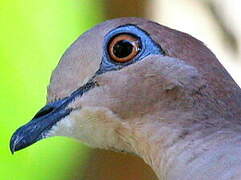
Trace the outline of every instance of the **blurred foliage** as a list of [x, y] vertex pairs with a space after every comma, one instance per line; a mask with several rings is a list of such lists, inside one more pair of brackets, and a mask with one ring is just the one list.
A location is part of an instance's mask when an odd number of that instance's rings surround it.
[[1, 1], [0, 8], [0, 99], [0, 128], [1, 132], [0, 139], [0, 179], [5, 180], [23, 180], [35, 178], [35, 180], [74, 179], [79, 179], [81, 172], [73, 172], [74, 166], [79, 165], [86, 159], [86, 150], [80, 144], [69, 139], [56, 137], [38, 142], [38, 145], [34, 145], [17, 153], [14, 156], [10, 154], [9, 145], [9, 140], [13, 132], [19, 127], [31, 119], [34, 114], [45, 104], [46, 96], [46, 89], [50, 75], [64, 51], [81, 33], [97, 23], [103, 20], [103, 10], [102, 3], [84, 0], [41, 0], [36, 1], [28, 0], [14, 0], [10, 1]]

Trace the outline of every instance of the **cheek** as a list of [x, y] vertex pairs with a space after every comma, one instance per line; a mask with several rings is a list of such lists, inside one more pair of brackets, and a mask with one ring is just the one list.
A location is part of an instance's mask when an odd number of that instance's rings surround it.
[[99, 100], [106, 102], [101, 104], [110, 109], [119, 116], [124, 119], [133, 118], [139, 116], [141, 116], [150, 110], [155, 103], [160, 100], [161, 96], [161, 85], [159, 81], [155, 79], [143, 77], [144, 76], [128, 76], [131, 78], [123, 78], [117, 79], [117, 77], [113, 80], [108, 82], [108, 86], [106, 85], [100, 88], [103, 90], [98, 94]]
[[141, 116], [152, 109], [153, 105], [162, 98], [162, 87], [163, 81], [160, 77], [156, 77], [153, 71], [145, 69], [145, 71], [132, 70], [128, 70], [122, 71], [117, 71], [109, 72], [97, 77], [96, 80], [98, 82], [99, 86], [85, 94], [81, 98], [80, 102], [81, 106], [85, 107], [86, 106], [103, 107], [107, 108], [122, 118], [125, 119]]

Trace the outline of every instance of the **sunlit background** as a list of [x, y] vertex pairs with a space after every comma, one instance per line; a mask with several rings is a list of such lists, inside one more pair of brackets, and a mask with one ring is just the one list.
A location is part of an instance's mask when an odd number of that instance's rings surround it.
[[[241, 86], [241, 4], [240, 0], [148, 0], [144, 1], [134, 0], [125, 1], [121, 0], [112, 1], [108, 0], [38, 0], [18, 0], [6, 1], [1, 0], [0, 5], [0, 132], [0, 180], [7, 180], [75, 180], [79, 179], [92, 180], [124, 180], [128, 174], [133, 179], [139, 176], [138, 180], [147, 177], [155, 179], [150, 172], [145, 173], [140, 170], [134, 170], [128, 167], [137, 165], [131, 162], [139, 161], [132, 157], [132, 161], [127, 165], [123, 155], [92, 151], [74, 140], [61, 137], [49, 138], [12, 155], [9, 150], [9, 140], [13, 132], [20, 126], [29, 121], [36, 112], [45, 104], [47, 87], [51, 73], [66, 48], [83, 32], [104, 20], [117, 17], [130, 16], [146, 17], [168, 26], [188, 33], [201, 40], [215, 53], [222, 64], [226, 67], [237, 83]], [[125, 173], [118, 173], [118, 171], [125, 171]], [[103, 157], [108, 156], [109, 161]], [[104, 169], [109, 166], [108, 170]]]

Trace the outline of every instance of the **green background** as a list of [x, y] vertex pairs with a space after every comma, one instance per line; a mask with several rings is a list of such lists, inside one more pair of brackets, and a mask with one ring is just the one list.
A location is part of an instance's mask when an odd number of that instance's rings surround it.
[[9, 148], [9, 140], [13, 132], [20, 126], [29, 121], [38, 110], [45, 104], [46, 98], [46, 89], [51, 73], [65, 50], [80, 34], [99, 22], [103, 21], [103, 3], [97, 1], [83, 0], [37, 0], [17, 0], [7, 1], [1, 1], [0, 12], [0, 132], [0, 180], [26, 180], [34, 178], [36, 180], [73, 179], [79, 179], [82, 170], [78, 167], [77, 173], [74, 167], [77, 165], [82, 165], [84, 171], [84, 161], [88, 158], [87, 149], [75, 141], [71, 139], [60, 137], [51, 138], [38, 142], [38, 145], [34, 145], [16, 153], [15, 155], [11, 155]]

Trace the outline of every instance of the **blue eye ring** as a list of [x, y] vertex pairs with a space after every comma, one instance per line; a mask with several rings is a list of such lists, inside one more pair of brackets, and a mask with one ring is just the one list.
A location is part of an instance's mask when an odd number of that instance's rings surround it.
[[[99, 68], [96, 74], [100, 74], [104, 73], [108, 71], [119, 70], [125, 67], [142, 60], [144, 58], [152, 54], [162, 55], [164, 56], [165, 54], [161, 47], [155, 42], [147, 32], [141, 29], [137, 26], [132, 24], [125, 24], [127, 25], [120, 26], [113, 29], [105, 35], [103, 43], [103, 55], [101, 63]], [[123, 62], [116, 61], [110, 55], [110, 51], [108, 50], [113, 39], [122, 34], [127, 34], [134, 37], [138, 39], [139, 44], [138, 53], [127, 61], [121, 61]], [[123, 57], [123, 55], [119, 57]], [[128, 52], [127, 55], [129, 55]]]

